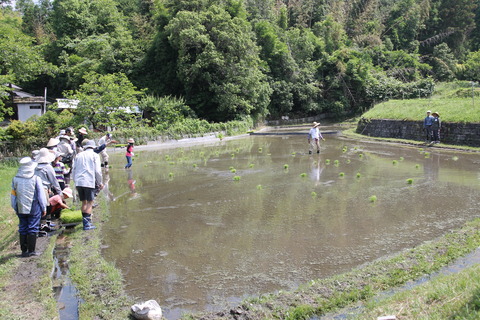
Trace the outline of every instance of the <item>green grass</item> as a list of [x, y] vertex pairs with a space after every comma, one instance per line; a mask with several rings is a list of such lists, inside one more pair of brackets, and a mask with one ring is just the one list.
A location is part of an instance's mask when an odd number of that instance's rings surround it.
[[108, 221], [110, 215], [103, 192], [99, 194], [98, 200], [99, 206], [94, 210], [93, 219], [97, 229], [86, 232], [81, 230], [81, 226], [77, 226], [74, 232], [69, 235], [72, 247], [70, 253], [69, 269], [71, 278], [74, 283], [82, 302], [79, 309], [79, 319], [128, 319], [129, 310], [129, 306], [133, 304], [131, 300], [125, 294], [123, 284], [123, 278], [120, 271], [115, 268], [114, 264], [106, 261], [101, 254], [101, 239], [102, 223], [99, 221]]
[[480, 123], [480, 114], [478, 110], [480, 107], [480, 99], [476, 99], [475, 107], [473, 106], [471, 98], [434, 98], [430, 99], [395, 100], [388, 101], [376, 105], [361, 116], [366, 119], [380, 119], [409, 120], [418, 121], [423, 119], [426, 115], [426, 111], [438, 112], [442, 121], [450, 122], [469, 123]]
[[400, 319], [476, 319], [480, 319], [480, 292], [478, 284], [480, 283], [480, 265], [476, 265], [468, 268], [457, 274], [439, 277], [432, 280], [411, 290], [400, 292], [387, 299], [367, 302], [365, 311], [356, 317], [356, 319], [374, 319], [381, 315], [394, 314]]

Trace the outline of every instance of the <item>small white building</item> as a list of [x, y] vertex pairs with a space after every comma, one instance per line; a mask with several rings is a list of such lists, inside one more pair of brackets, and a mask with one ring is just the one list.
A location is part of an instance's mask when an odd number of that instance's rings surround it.
[[17, 119], [21, 121], [25, 121], [34, 116], [42, 116], [46, 111], [46, 105], [49, 104], [46, 100], [44, 96], [37, 96], [23, 91], [22, 88], [12, 84], [6, 85], [12, 89], [10, 93], [12, 97], [13, 107]]

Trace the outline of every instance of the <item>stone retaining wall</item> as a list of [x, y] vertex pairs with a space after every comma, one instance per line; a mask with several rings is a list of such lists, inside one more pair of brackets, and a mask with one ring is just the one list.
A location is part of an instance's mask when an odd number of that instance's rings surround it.
[[[409, 121], [382, 119], [362, 119], [358, 123], [356, 132], [367, 136], [404, 139], [424, 141], [426, 139], [423, 127], [423, 119], [420, 121]], [[454, 123], [442, 122], [442, 127], [440, 133], [440, 140], [444, 143], [458, 145], [465, 145], [469, 146], [480, 147], [480, 124], [476, 123]]]

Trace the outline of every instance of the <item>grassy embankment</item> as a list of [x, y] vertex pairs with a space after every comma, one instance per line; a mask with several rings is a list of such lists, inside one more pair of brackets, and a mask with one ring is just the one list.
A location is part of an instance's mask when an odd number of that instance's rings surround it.
[[[16, 163], [0, 164], [0, 244], [1, 248], [0, 261], [0, 319], [59, 319], [59, 314], [52, 289], [53, 251], [57, 235], [41, 239], [46, 242], [46, 248], [39, 257], [27, 258], [19, 258], [20, 249], [18, 242], [18, 220], [10, 205], [10, 196], [11, 180], [17, 170]], [[123, 280], [119, 271], [111, 264], [105, 261], [101, 255], [100, 240], [101, 225], [100, 221], [108, 219], [108, 209], [104, 201], [99, 196], [100, 206], [95, 212], [98, 229], [84, 233], [79, 225], [74, 232], [68, 234], [71, 247], [69, 264], [70, 268], [70, 276], [78, 291], [82, 301], [79, 312], [80, 319], [128, 319], [129, 305], [123, 290]], [[34, 284], [26, 289], [22, 284], [22, 280]]]
[[425, 116], [427, 110], [439, 113], [441, 121], [449, 122], [470, 123], [480, 123], [480, 89], [476, 88], [474, 100], [472, 97], [468, 82], [458, 82], [456, 83], [443, 83], [437, 84], [435, 91], [431, 98], [404, 100], [391, 100], [380, 103], [362, 115], [362, 118], [369, 119], [383, 119], [406, 120], [422, 121]]
[[[438, 112], [442, 122], [475, 123], [480, 123], [480, 88], [476, 88], [474, 99], [472, 99], [470, 84], [467, 82], [456, 82], [454, 83], [443, 83], [437, 84], [436, 89], [432, 97], [428, 98], [405, 100], [391, 100], [380, 103], [360, 116], [361, 118], [368, 119], [388, 119], [399, 120], [422, 121], [426, 115], [426, 111]], [[356, 124], [350, 129], [348, 129], [343, 132], [345, 136], [362, 139], [367, 139], [399, 143], [405, 143], [415, 145], [424, 145], [424, 141], [411, 140], [391, 138], [369, 137], [356, 133]], [[441, 147], [445, 148], [479, 152], [480, 148], [454, 145], [449, 145], [444, 143], [440, 143], [434, 147]]]

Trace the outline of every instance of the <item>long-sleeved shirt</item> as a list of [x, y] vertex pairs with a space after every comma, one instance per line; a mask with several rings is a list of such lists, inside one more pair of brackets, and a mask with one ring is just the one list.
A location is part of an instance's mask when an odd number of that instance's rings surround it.
[[35, 175], [39, 176], [41, 179], [45, 187], [52, 190], [54, 194], [60, 194], [63, 192], [62, 191], [59, 184], [57, 179], [56, 178], [54, 169], [50, 163], [40, 163], [35, 170]]
[[425, 116], [424, 123], [424, 129], [427, 126], [431, 126], [433, 122], [434, 117], [430, 115], [426, 117]]
[[93, 149], [87, 148], [86, 150], [80, 153], [76, 156], [72, 171], [73, 175], [73, 179], [75, 183], [75, 186], [80, 187], [94, 188], [98, 185], [102, 184], [101, 162], [99, 155], [95, 153]]
[[309, 139], [323, 139], [323, 137], [318, 128], [311, 128], [309, 132]]

